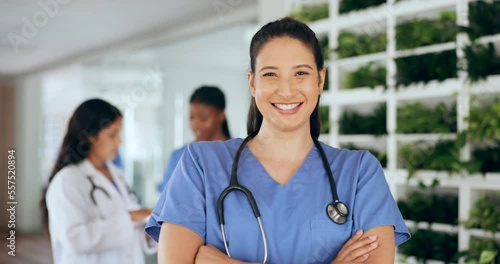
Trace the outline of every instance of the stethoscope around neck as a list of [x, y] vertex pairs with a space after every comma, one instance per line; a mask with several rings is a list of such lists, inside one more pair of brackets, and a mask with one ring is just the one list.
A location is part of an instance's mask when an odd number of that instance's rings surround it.
[[[237, 168], [241, 153], [247, 143], [259, 133], [256, 131], [247, 136], [240, 145], [235, 155], [233, 162], [229, 186], [223, 190], [218, 199], [217, 204], [219, 223], [221, 228], [221, 232], [226, 252], [229, 257], [231, 257], [227, 242], [224, 226], [225, 225], [224, 214], [224, 198], [232, 191], [239, 191], [245, 194], [250, 204], [254, 214], [258, 222], [264, 246], [264, 258], [263, 263], [267, 262], [268, 250], [265, 232], [263, 227], [259, 209], [252, 193], [245, 187], [238, 183], [237, 174]], [[316, 138], [312, 137], [314, 143], [317, 149], [319, 150], [322, 161], [328, 176], [332, 194], [333, 202], [327, 205], [326, 210], [327, 215], [335, 224], [343, 224], [346, 222], [349, 211], [348, 207], [339, 200], [333, 175], [325, 153], [320, 143]]]

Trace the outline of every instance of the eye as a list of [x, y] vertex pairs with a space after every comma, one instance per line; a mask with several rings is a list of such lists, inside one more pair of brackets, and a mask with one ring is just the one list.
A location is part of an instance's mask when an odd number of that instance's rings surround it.
[[275, 77], [276, 75], [276, 74], [272, 72], [267, 72], [269, 73], [264, 73], [263, 76], [266, 77]]
[[309, 73], [304, 71], [300, 71], [295, 74], [299, 76], [309, 75]]

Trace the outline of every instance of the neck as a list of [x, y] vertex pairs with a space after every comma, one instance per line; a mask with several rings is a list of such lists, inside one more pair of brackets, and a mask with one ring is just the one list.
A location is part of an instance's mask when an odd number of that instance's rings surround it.
[[88, 158], [91, 163], [97, 170], [102, 171], [106, 171], [107, 169], [106, 165], [105, 160], [99, 158], [92, 154], [88, 156]]
[[213, 141], [219, 140], [224, 141], [230, 139], [228, 138], [227, 138], [225, 134], [220, 130], [214, 135], [214, 137], [210, 140]]
[[309, 153], [314, 144], [308, 127], [295, 131], [287, 132], [272, 130], [263, 123], [257, 136], [249, 142], [250, 148], [255, 150], [267, 157], [275, 157], [286, 159], [302, 158], [304, 153]]

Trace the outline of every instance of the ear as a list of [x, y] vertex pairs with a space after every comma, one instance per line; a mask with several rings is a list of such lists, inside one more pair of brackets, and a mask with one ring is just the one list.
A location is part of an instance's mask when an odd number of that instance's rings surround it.
[[252, 97], [255, 97], [255, 84], [254, 86], [255, 77], [254, 73], [253, 73], [249, 71], [247, 74], [247, 78], [250, 90]]
[[320, 95], [323, 91], [324, 86], [326, 77], [326, 68], [322, 68], [319, 72], [319, 93]]
[[219, 123], [220, 123], [222, 124], [225, 119], [225, 114], [224, 110], [220, 110], [218, 114], [218, 119]]

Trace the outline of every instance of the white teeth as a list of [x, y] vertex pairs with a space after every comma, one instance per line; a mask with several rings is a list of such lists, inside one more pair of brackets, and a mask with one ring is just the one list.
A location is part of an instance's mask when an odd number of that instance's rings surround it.
[[297, 107], [300, 103], [295, 103], [293, 104], [274, 104], [276, 107], [282, 110], [291, 110]]

